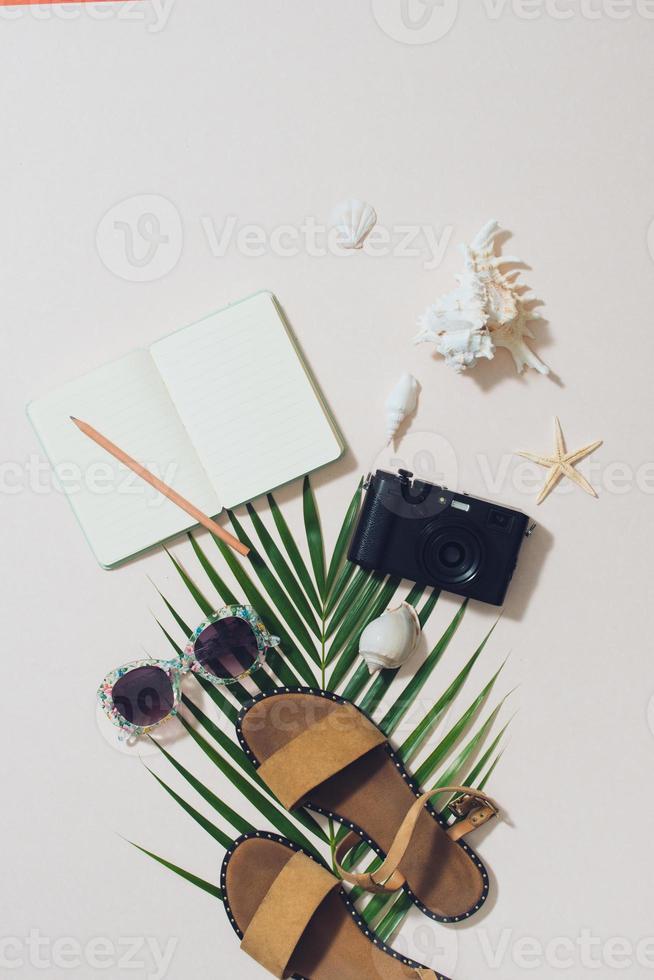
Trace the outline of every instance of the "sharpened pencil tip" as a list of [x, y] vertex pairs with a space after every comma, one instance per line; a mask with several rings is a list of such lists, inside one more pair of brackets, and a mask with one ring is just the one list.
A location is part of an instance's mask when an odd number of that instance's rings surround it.
[[79, 420], [75, 417], [71, 415], [71, 416], [68, 417], [75, 423], [77, 423]]

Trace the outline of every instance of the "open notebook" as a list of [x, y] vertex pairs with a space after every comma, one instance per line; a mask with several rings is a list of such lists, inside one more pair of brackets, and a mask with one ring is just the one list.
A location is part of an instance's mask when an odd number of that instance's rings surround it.
[[336, 459], [344, 446], [296, 347], [274, 295], [263, 291], [156, 342], [147, 350], [137, 350], [29, 404], [27, 412], [99, 562], [109, 568], [194, 525], [190, 517], [121, 465], [74, 426], [71, 414], [88, 422], [211, 517]]

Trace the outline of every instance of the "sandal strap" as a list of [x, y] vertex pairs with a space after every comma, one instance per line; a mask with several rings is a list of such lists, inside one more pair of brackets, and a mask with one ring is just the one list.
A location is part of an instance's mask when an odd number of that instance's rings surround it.
[[241, 949], [277, 978], [287, 977], [288, 967], [293, 953], [323, 900], [332, 891], [340, 888], [340, 882], [320, 864], [299, 851], [288, 861], [274, 881], [251, 920], [241, 943]]
[[491, 799], [479, 790], [458, 786], [444, 786], [435, 788], [418, 797], [405, 816], [383, 863], [376, 871], [364, 873], [345, 872], [341, 863], [351, 848], [362, 841], [357, 833], [349, 833], [335, 850], [335, 862], [338, 872], [345, 881], [374, 893], [390, 893], [398, 891], [405, 885], [407, 879], [398, 868], [408, 849], [418, 821], [426, 804], [434, 796], [445, 793], [461, 794], [459, 799], [449, 805], [460, 819], [445, 831], [452, 841], [457, 841], [499, 814], [499, 809]]
[[351, 705], [339, 705], [275, 752], [259, 766], [258, 773], [282, 804], [289, 810], [297, 807], [312, 790], [369, 752], [387, 741], [385, 735], [359, 711]]

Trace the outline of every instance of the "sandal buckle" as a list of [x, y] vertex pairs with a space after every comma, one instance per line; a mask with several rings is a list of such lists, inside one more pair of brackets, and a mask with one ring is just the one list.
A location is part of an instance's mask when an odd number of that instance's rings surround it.
[[477, 798], [470, 795], [463, 795], [449, 804], [450, 809], [458, 818], [462, 818], [470, 814], [473, 809], [479, 807], [481, 801]]
[[464, 795], [450, 804], [450, 808], [458, 819], [469, 817], [473, 824], [484, 823], [493, 817], [499, 817], [500, 813], [499, 809], [490, 799], [486, 798], [482, 799], [471, 795]]

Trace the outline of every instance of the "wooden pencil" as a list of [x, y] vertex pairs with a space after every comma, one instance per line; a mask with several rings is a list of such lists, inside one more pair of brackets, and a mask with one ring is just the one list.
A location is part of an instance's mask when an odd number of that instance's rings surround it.
[[86, 422], [70, 416], [75, 425], [85, 434], [119, 461], [192, 517], [197, 523], [202, 525], [240, 554], [246, 557], [249, 553], [250, 549], [173, 489], [162, 481]]

